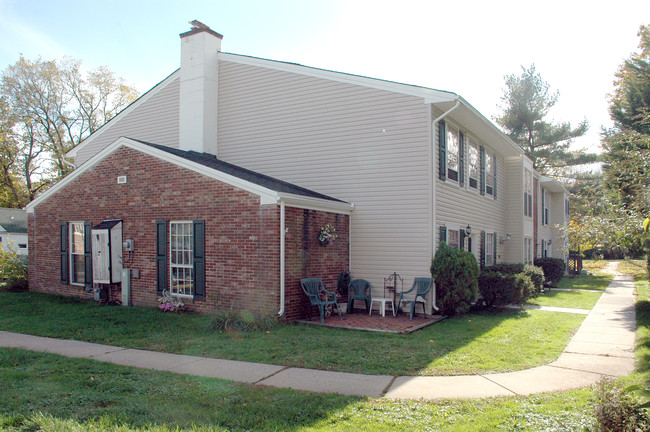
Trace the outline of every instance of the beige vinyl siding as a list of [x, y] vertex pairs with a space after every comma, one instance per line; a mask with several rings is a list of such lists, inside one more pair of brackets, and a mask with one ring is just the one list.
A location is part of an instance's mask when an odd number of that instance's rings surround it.
[[512, 234], [511, 239], [505, 243], [505, 261], [509, 263], [519, 263], [523, 262], [524, 255], [523, 244], [524, 220], [523, 207], [524, 180], [523, 175], [523, 157], [512, 157], [506, 159], [506, 175], [508, 179], [508, 183], [506, 199], [506, 231]]
[[179, 139], [179, 99], [180, 79], [176, 78], [163, 88], [134, 109], [127, 115], [119, 116], [104, 126], [104, 132], [100, 129], [84, 147], [80, 149], [74, 163], [79, 166], [109, 145], [118, 138], [123, 136], [148, 142], [177, 148]]
[[[472, 251], [479, 260], [481, 231], [497, 232], [497, 253], [496, 262], [505, 261], [504, 246], [498, 242], [505, 232], [506, 221], [505, 206], [507, 193], [506, 174], [506, 163], [502, 155], [496, 153], [497, 175], [497, 200], [491, 195], [480, 195], [480, 178], [478, 189], [469, 188], [468, 165], [468, 148], [466, 139], [465, 148], [465, 185], [460, 187], [458, 181], [440, 180], [438, 175], [440, 162], [437, 151], [434, 159], [435, 163], [436, 209], [436, 223], [435, 234], [437, 239], [436, 247], [439, 243], [439, 227], [444, 225], [455, 224], [462, 228], [470, 225], [472, 229]], [[484, 145], [479, 134], [472, 133], [471, 129], [455, 121], [451, 115], [446, 122], [466, 133], [471, 134], [477, 141], [479, 145]], [[436, 151], [438, 148], [438, 133], [436, 133]], [[493, 152], [490, 147], [484, 146], [488, 151]]]
[[430, 169], [431, 147], [429, 107], [419, 98], [260, 67], [220, 61], [218, 156], [224, 160], [355, 204], [351, 220], [351, 272], [353, 278], [364, 278], [370, 281], [376, 294], [383, 294], [383, 278], [394, 272], [401, 273], [409, 287], [414, 276], [429, 276], [430, 256]]

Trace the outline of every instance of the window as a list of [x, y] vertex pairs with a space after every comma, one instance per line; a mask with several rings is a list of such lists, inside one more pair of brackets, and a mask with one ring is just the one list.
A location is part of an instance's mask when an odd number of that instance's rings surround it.
[[83, 222], [73, 222], [68, 224], [69, 230], [69, 240], [70, 262], [70, 284], [83, 285], [85, 281], [85, 258], [84, 249], [85, 245], [84, 224]]
[[27, 244], [21, 243], [19, 243], [18, 246], [19, 249], [25, 249], [27, 248]]
[[532, 177], [532, 171], [525, 169], [524, 172], [524, 216], [533, 217], [532, 189], [533, 182]]
[[459, 140], [459, 131], [448, 125], [447, 138], [447, 179], [454, 181], [459, 181], [460, 154], [461, 146]]
[[525, 264], [533, 264], [533, 248], [532, 239], [533, 238], [528, 237], [524, 238], [524, 260]]
[[469, 138], [468, 153], [468, 161], [469, 187], [474, 189], [478, 189], [478, 183], [480, 166], [479, 155], [479, 147], [477, 143], [471, 138]]
[[488, 267], [495, 265], [495, 233], [487, 232], [485, 235], [485, 266]]
[[542, 203], [542, 225], [548, 225], [549, 223], [549, 198], [547, 190], [543, 189], [542, 190], [542, 195], [541, 193]]
[[194, 300], [202, 300], [206, 299], [205, 288], [205, 279], [206, 275], [205, 266], [205, 220], [181, 221], [175, 221], [157, 220], [155, 225], [156, 229], [156, 278], [157, 292], [160, 296], [164, 291], [169, 291], [171, 295], [184, 296], [192, 296]]
[[194, 243], [193, 238], [193, 223], [190, 221], [172, 221], [170, 224], [170, 293], [173, 295], [192, 296], [194, 291], [193, 258], [194, 253], [193, 248]]
[[485, 164], [486, 176], [486, 195], [494, 195], [495, 187], [495, 168], [496, 166], [494, 153], [490, 153], [489, 151], [486, 151], [486, 160]]
[[567, 197], [565, 200], [565, 214], [566, 218], [568, 218], [570, 214], [570, 205], [569, 200]]
[[447, 232], [447, 244], [454, 249], [461, 249], [460, 244], [460, 234], [459, 230], [452, 229], [448, 229]]

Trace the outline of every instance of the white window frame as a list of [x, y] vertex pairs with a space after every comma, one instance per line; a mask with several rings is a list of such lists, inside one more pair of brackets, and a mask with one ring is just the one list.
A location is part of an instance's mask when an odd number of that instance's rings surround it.
[[532, 205], [532, 192], [533, 186], [532, 171], [524, 168], [524, 216], [531, 217], [533, 216]]
[[[449, 123], [447, 123], [447, 138], [446, 142], [447, 146], [446, 153], [446, 169], [447, 167], [446, 179], [451, 182], [459, 183], [460, 175], [460, 129]], [[455, 142], [456, 147], [455, 152], [451, 152], [451, 145], [452, 141]], [[454, 163], [455, 169], [451, 168]]]
[[[468, 154], [467, 158], [468, 174], [468, 188], [478, 192], [479, 188], [480, 180], [480, 156], [480, 146], [477, 140], [470, 136], [466, 134], [467, 142], [467, 150]], [[472, 164], [472, 154], [475, 150], [475, 157], [474, 164]], [[474, 177], [472, 174], [473, 169], [475, 169]], [[472, 187], [472, 182], [475, 184]]]
[[[74, 221], [68, 223], [68, 239], [69, 269], [69, 283], [72, 285], [85, 286], [85, 227], [83, 221]], [[83, 265], [82, 266], [81, 281], [75, 279], [75, 257], [81, 257]], [[79, 232], [81, 236], [81, 252], [75, 252], [74, 243], [75, 227], [81, 227]]]
[[[453, 248], [458, 250], [463, 249], [461, 244], [460, 243], [460, 231], [459, 227], [447, 227], [446, 233], [447, 237], [447, 245]], [[450, 239], [454, 236], [456, 241], [455, 245]]]
[[489, 267], [494, 266], [496, 262], [494, 254], [495, 238], [495, 232], [485, 232], [485, 267]]
[[495, 164], [496, 157], [495, 153], [485, 148], [485, 184], [485, 194], [490, 196], [494, 196], [494, 183], [496, 178], [495, 174], [495, 170], [496, 162]]
[[524, 237], [524, 263], [527, 264], [533, 264], [533, 239], [530, 237]]
[[[194, 252], [193, 221], [189, 220], [179, 220], [177, 221], [170, 221], [169, 228], [169, 294], [177, 297], [192, 298], [194, 294], [194, 283], [195, 281], [193, 256]], [[183, 230], [179, 235], [184, 239], [180, 245], [175, 242], [175, 238], [180, 236], [176, 233], [181, 225]], [[182, 277], [175, 277], [178, 273]], [[185, 285], [189, 284], [189, 288]]]

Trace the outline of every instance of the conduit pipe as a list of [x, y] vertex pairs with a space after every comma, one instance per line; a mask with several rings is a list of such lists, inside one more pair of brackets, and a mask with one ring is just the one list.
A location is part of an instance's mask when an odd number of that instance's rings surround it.
[[285, 312], [285, 250], [286, 230], [285, 226], [286, 224], [285, 217], [285, 204], [284, 200], [280, 200], [280, 309], [277, 315], [282, 316]]
[[458, 107], [461, 101], [457, 95], [457, 97], [455, 105], [432, 121], [432, 149], [431, 172], [432, 185], [431, 200], [432, 222], [431, 245], [431, 259], [435, 257], [436, 244], [435, 240], [436, 236], [436, 185], [434, 168], [436, 157], [436, 136], [438, 136], [437, 129], [438, 123]]

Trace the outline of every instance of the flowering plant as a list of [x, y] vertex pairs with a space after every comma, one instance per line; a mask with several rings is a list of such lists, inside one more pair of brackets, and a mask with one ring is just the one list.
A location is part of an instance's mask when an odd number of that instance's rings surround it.
[[321, 245], [326, 246], [332, 243], [337, 237], [335, 228], [332, 225], [328, 224], [323, 226], [320, 231], [318, 236], [318, 240]]
[[162, 293], [163, 297], [159, 298], [159, 309], [162, 311], [166, 311], [170, 312], [179, 311], [183, 310], [185, 305], [182, 300], [177, 297], [172, 297], [166, 289]]

